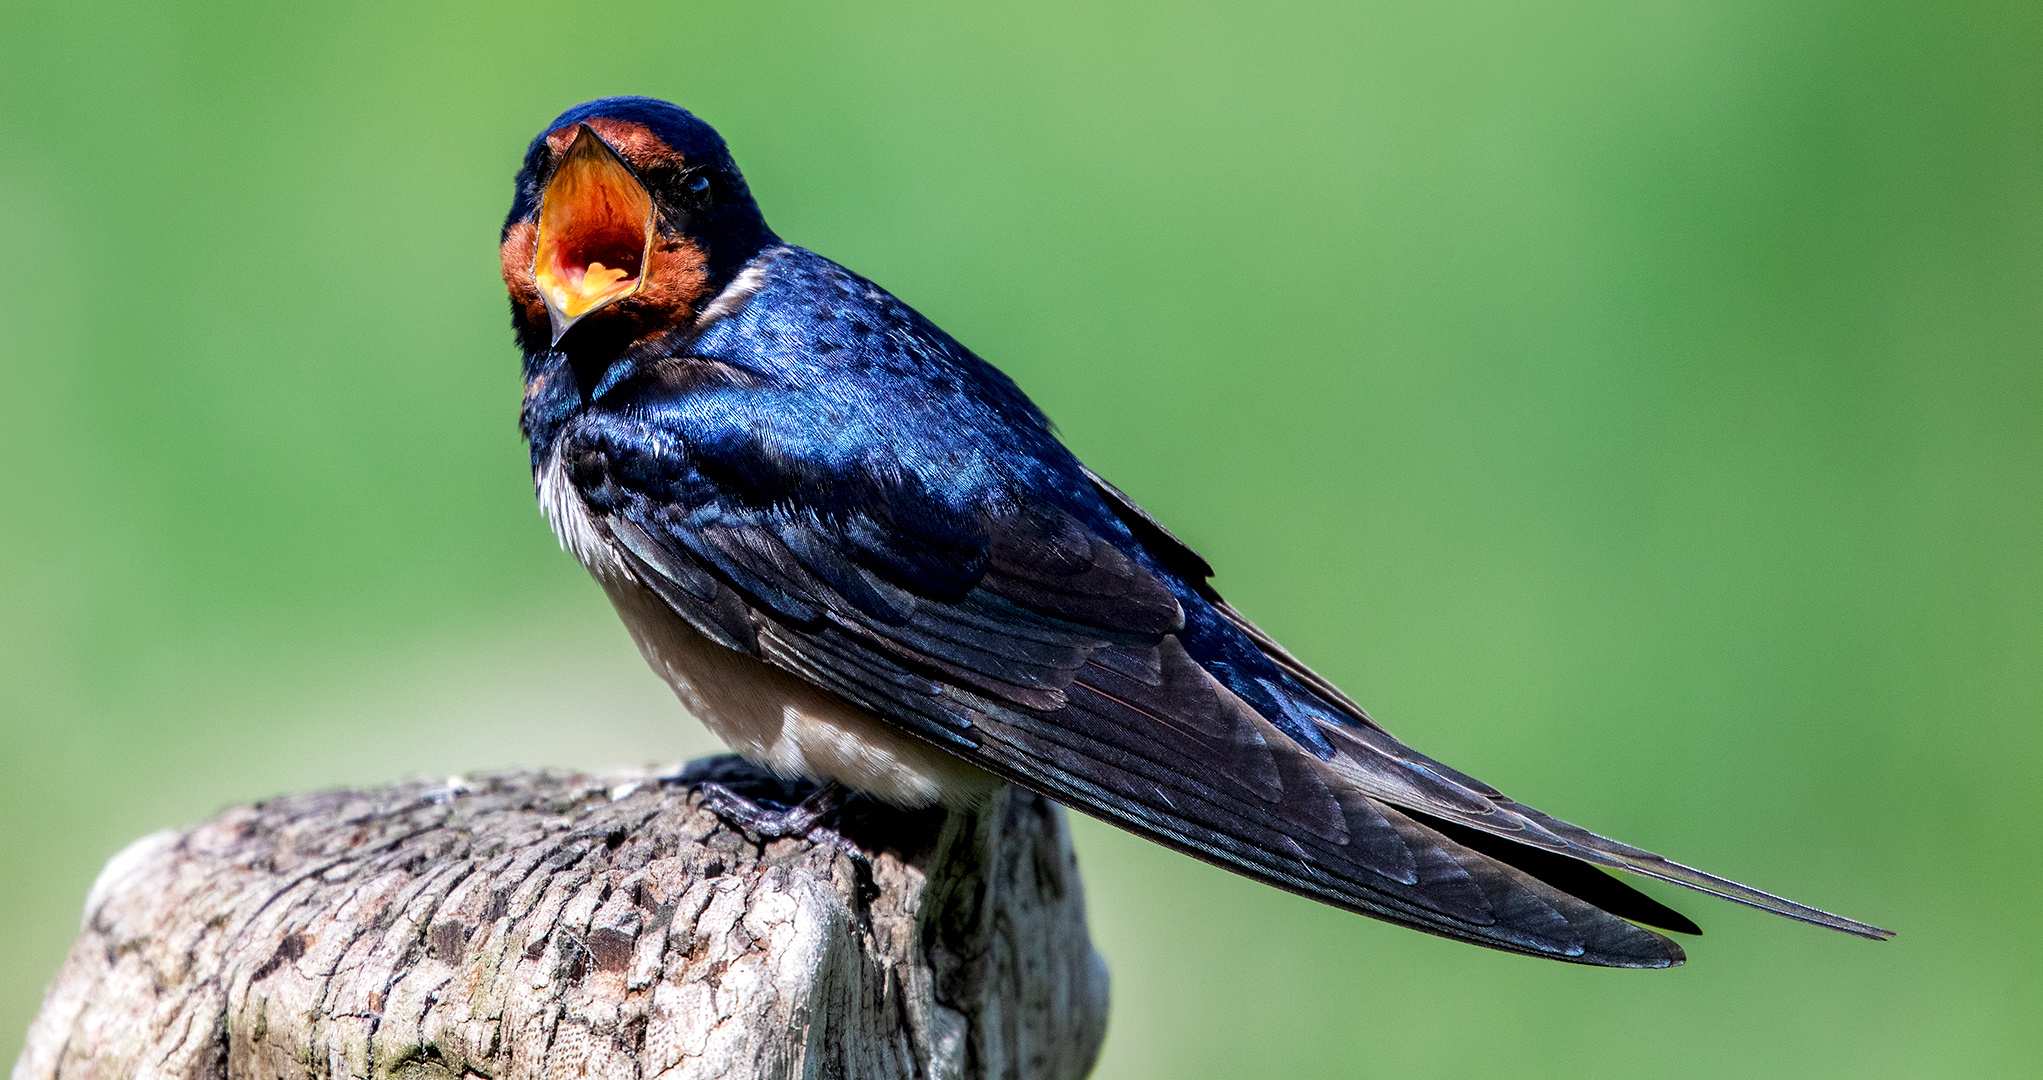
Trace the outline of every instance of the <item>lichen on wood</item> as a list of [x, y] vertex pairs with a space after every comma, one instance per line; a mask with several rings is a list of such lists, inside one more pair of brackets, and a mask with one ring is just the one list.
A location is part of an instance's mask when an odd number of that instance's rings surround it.
[[787, 805], [803, 794], [734, 758], [713, 758], [673, 772], [605, 775], [523, 772], [287, 797], [229, 810], [200, 827], [140, 839], [109, 862], [89, 897], [82, 931], [32, 1028], [14, 1080], [162, 1077], [569, 1078], [819, 1077], [1076, 1078], [1088, 1073], [1104, 1032], [1108, 980], [1087, 934], [1079, 879], [1061, 809], [1028, 792], [1008, 788], [977, 813], [907, 812], [854, 800], [831, 826], [776, 840], [737, 829], [702, 805], [705, 780]]

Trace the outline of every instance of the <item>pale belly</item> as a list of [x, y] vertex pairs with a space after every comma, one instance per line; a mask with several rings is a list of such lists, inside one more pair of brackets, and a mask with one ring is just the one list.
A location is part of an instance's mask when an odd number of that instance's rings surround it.
[[668, 608], [654, 593], [633, 582], [597, 576], [650, 666], [669, 683], [684, 706], [736, 752], [784, 776], [840, 781], [852, 788], [907, 808], [941, 803], [955, 808], [982, 804], [1000, 782], [994, 776], [913, 737], [898, 732], [868, 712], [764, 662], [710, 641]]

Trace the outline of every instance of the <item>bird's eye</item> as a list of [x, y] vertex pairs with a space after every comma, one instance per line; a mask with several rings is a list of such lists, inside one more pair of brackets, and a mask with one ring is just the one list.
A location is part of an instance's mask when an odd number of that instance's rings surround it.
[[698, 174], [690, 178], [686, 184], [686, 189], [691, 197], [698, 199], [706, 199], [710, 186], [709, 178], [705, 175]]

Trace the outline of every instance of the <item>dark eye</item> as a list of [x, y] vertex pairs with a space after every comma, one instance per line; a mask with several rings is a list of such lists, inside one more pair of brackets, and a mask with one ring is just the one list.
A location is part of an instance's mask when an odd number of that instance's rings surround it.
[[706, 200], [710, 187], [710, 179], [705, 175], [698, 174], [687, 179], [685, 187], [690, 196], [697, 200]]

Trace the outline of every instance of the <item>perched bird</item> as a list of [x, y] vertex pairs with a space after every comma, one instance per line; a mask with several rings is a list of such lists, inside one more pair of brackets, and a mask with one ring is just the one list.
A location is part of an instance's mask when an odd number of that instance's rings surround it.
[[1598, 966], [1665, 967], [1684, 960], [1678, 944], [1637, 924], [1695, 934], [1694, 923], [1598, 868], [1623, 869], [1871, 939], [1887, 932], [1698, 871], [1543, 814], [1403, 744], [1215, 593], [1208, 564], [1059, 442], [1046, 418], [1009, 379], [878, 285], [773, 234], [717, 132], [688, 112], [656, 99], [620, 96], [568, 110], [529, 144], [501, 239], [502, 268], [525, 368], [523, 419], [539, 501], [563, 543], [601, 583], [649, 662], [691, 711], [736, 751], [774, 769], [907, 806], [976, 804], [1005, 780], [1244, 875], [1353, 911], [1484, 946]]

